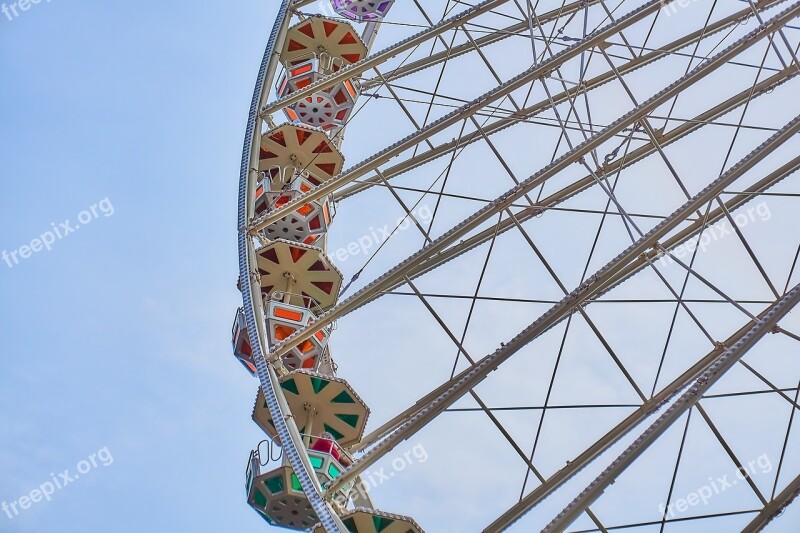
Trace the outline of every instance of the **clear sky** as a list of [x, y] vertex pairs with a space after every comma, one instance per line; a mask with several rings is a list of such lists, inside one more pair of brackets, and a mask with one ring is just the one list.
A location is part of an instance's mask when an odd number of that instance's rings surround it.
[[[275, 0], [136, 2], [44, 1], [0, 16], [0, 353], [0, 506], [63, 482], [67, 485], [10, 517], [0, 508], [0, 532], [258, 532], [269, 528], [245, 503], [244, 476], [248, 453], [264, 435], [249, 418], [257, 386], [231, 356], [230, 325], [241, 300], [237, 291], [236, 200], [242, 140], [255, 77], [274, 17]], [[408, 451], [415, 466], [374, 492], [380, 508], [414, 516], [430, 531], [477, 531], [518, 498], [523, 464], [485, 416], [450, 412], [384, 460], [384, 467]], [[373, 407], [373, 428], [449, 377], [456, 349], [418, 301], [392, 295], [340, 322], [332, 341], [341, 372]], [[481, 302], [475, 314], [491, 328], [468, 334], [466, 344], [476, 359], [493, 351], [564, 296], [518, 234], [512, 232], [497, 241], [497, 256], [515, 259], [491, 262], [483, 289], [487, 294], [543, 301], [520, 303]], [[573, 381], [559, 388], [553, 402], [628, 404], [637, 400], [585, 323], [576, 318], [563, 372]], [[492, 405], [541, 404], [563, 331], [558, 327], [480, 388]], [[624, 360], [647, 382], [660, 354], [672, 307], [645, 316], [640, 306], [596, 317]], [[579, 282], [598, 219], [554, 213], [526, 225], [570, 288]], [[552, 473], [625, 413], [572, 410], [553, 415], [538, 457]], [[342, 205], [330, 240], [333, 251], [398, 219], [403, 213], [386, 191], [374, 189]], [[348, 166], [415, 129], [386, 97], [370, 101], [375, 114], [362, 114], [347, 133]], [[454, 166], [450, 193], [493, 197], [514, 185], [485, 145], [475, 144]], [[784, 278], [797, 244], [790, 234], [797, 205], [771, 199], [772, 221], [746, 230], [781, 253], [764, 253], [768, 271]], [[529, 150], [557, 139], [555, 129], [529, 123], [530, 135], [498, 134], [497, 142], [513, 169], [524, 178], [550, 161], [553, 149]], [[623, 199], [665, 215], [685, 200], [662, 164], [644, 165], [647, 187], [620, 190]], [[485, 247], [418, 282], [422, 291], [471, 295], [486, 252]], [[732, 472], [726, 457], [707, 434], [675, 494], [697, 490], [708, 477]], [[694, 194], [725, 164], [690, 146], [671, 149]], [[667, 462], [651, 461], [624, 485], [634, 497], [655, 478], [668, 485], [681, 427], [665, 439]], [[486, 71], [476, 77], [473, 64], [456, 63], [448, 73], [448, 94], [472, 98], [496, 84]], [[414, 230], [402, 232], [368, 268], [359, 285], [383, 272], [423, 244]], [[685, 331], [664, 372], [671, 377], [708, 349], [706, 341], [681, 314]], [[763, 285], [711, 263], [700, 265], [742, 298], [771, 299]], [[796, 346], [778, 338], [780, 363], [758, 367], [785, 388], [796, 387]], [[536, 412], [502, 412], [498, 416], [527, 450], [539, 419]], [[685, 73], [686, 61], [676, 60], [657, 74], [632, 77], [636, 89], [647, 95]], [[480, 202], [445, 199], [434, 230], [434, 237], [480, 207]], [[797, 113], [796, 84], [775, 90], [785, 114], [754, 104], [774, 129]], [[462, 333], [470, 302], [439, 299], [434, 304], [455, 333]], [[596, 270], [630, 240], [616, 219], [589, 271]], [[745, 318], [729, 310], [703, 315], [722, 339], [740, 326]], [[654, 275], [622, 288], [622, 296], [669, 297]], [[428, 187], [447, 163], [442, 159], [397, 181], [403, 185]], [[501, 48], [495, 66], [505, 79], [527, 66]], [[768, 131], [744, 132], [729, 165], [766, 138]], [[783, 401], [753, 413], [781, 416], [769, 426], [781, 434], [789, 412]], [[738, 450], [747, 462], [767, 453], [775, 464], [781, 450], [756, 444]], [[723, 266], [746, 257], [732, 240], [718, 245]], [[607, 197], [590, 193], [569, 206], [604, 210]], [[381, 31], [383, 45], [408, 35], [415, 28], [398, 25]], [[618, 86], [599, 91], [604, 103], [631, 105]], [[596, 105], [598, 124], [611, 122], [624, 106]], [[409, 108], [423, 123], [426, 97], [409, 91]], [[690, 117], [705, 105], [687, 97], [677, 109], [677, 116]], [[338, 264], [348, 280], [366, 260], [363, 255]], [[625, 497], [600, 507], [608, 517], [629, 510]], [[396, 8], [397, 20], [424, 23], [408, 8]], [[732, 391], [764, 387], [739, 375]], [[739, 410], [728, 408], [725, 429], [734, 433]], [[781, 481], [800, 471], [800, 458], [794, 454]], [[561, 498], [541, 511], [551, 517], [569, 500]], [[642, 503], [642, 515], [653, 519], [656, 499]], [[721, 88], [743, 71], [727, 72], [715, 81]], [[424, 72], [421, 85], [436, 83], [436, 72]], [[683, 273], [677, 268], [666, 273], [678, 285]], [[465, 398], [458, 407], [475, 408], [475, 402]], [[797, 190], [797, 181], [786, 181], [784, 190]], [[708, 296], [706, 289], [692, 284], [697, 295]], [[792, 531], [785, 521], [773, 531]], [[435, 197], [419, 204], [433, 209]], [[452, 139], [452, 129], [435, 142]], [[452, 108], [435, 109], [433, 119]]]
[[[12, 20], [0, 14], [0, 228], [0, 249], [15, 250], [53, 228], [68, 220], [73, 232], [17, 264], [0, 268], [3, 369], [0, 373], [0, 502], [16, 500], [68, 468], [74, 473], [80, 461], [107, 447], [114, 464], [97, 468], [12, 520], [0, 515], [0, 531], [27, 532], [68, 531], [260, 531], [263, 524], [243, 500], [244, 471], [249, 451], [262, 436], [249, 418], [256, 386], [230, 355], [230, 325], [237, 306], [235, 228], [238, 169], [245, 121], [257, 69], [272, 19], [271, 2], [100, 2], [56, 0], [35, 5]], [[74, 232], [80, 213], [94, 205], [97, 216]]]

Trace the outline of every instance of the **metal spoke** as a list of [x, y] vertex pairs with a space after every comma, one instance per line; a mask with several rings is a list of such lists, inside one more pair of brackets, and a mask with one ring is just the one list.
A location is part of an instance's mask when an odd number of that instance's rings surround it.
[[[790, 97], [798, 82], [800, 0], [745, 0], [690, 6], [676, 0], [453, 0], [398, 2], [385, 21], [369, 22], [342, 1], [283, 0], [262, 63], [248, 121], [239, 185], [239, 286], [244, 301], [234, 331], [234, 353], [259, 379], [263, 403], [253, 418], [285, 451], [282, 467], [303, 491], [315, 533], [353, 529], [348, 513], [377, 512], [368, 494], [346, 494], [403, 443], [436, 433], [439, 415], [450, 429], [484, 427], [479, 438], [496, 444], [484, 466], [506, 481], [484, 532], [497, 533], [524, 519], [523, 530], [539, 530], [552, 501], [578, 494], [542, 531], [575, 531], [575, 519], [589, 532], [658, 527], [662, 532], [691, 521], [702, 527], [751, 521], [744, 531], [760, 531], [800, 494], [800, 478], [789, 470], [800, 383], [786, 354], [754, 349], [769, 334], [780, 351], [800, 340], [789, 314], [800, 301], [797, 274], [800, 246], [792, 236], [800, 156], [791, 150], [800, 133], [797, 112]], [[386, 345], [386, 370], [400, 387], [360, 391], [372, 404], [386, 392], [406, 405], [372, 405], [377, 428], [358, 415], [358, 435], [334, 436], [344, 454], [336, 475], [318, 475], [311, 444], [321, 438], [313, 411], [311, 392], [295, 392], [298, 376], [311, 371], [346, 385], [326, 341], [333, 331], [352, 328], [381, 327], [382, 304], [402, 306], [403, 326], [420, 333]], [[744, 474], [744, 498], [718, 513], [676, 516], [670, 511], [693, 465], [694, 444], [699, 440]], [[749, 436], [782, 451], [769, 489], [744, 465], [745, 433], [729, 416], [741, 404], [778, 406]], [[305, 248], [287, 258], [285, 296], [268, 264], [276, 233], [319, 206], [326, 208], [323, 233], [288, 239]], [[660, 482], [638, 495], [665, 499], [657, 515], [635, 514], [609, 486], [627, 472], [626, 482], [653, 464], [646, 452], [658, 456]], [[296, 300], [312, 314], [284, 333], [275, 328], [275, 305]], [[303, 141], [304, 124], [326, 143], [276, 158], [271, 143]], [[296, 50], [311, 50], [319, 67], [295, 86]], [[354, 60], [334, 59], [332, 31], [349, 31]], [[347, 258], [359, 256], [339, 272], [329, 248], [349, 241]], [[408, 380], [394, 364], [400, 351], [423, 379]], [[266, 481], [258, 474], [248, 482], [249, 503], [273, 523], [251, 488]], [[336, 126], [295, 110], [336, 111]], [[243, 358], [237, 328], [246, 328], [252, 359]], [[345, 234], [371, 222], [369, 238]], [[313, 343], [314, 359], [308, 367], [300, 355]], [[383, 297], [377, 312], [353, 313]], [[279, 178], [263, 166], [281, 158]], [[283, 174], [307, 177], [309, 185], [290, 182]], [[471, 490], [463, 481], [448, 489], [457, 494]], [[335, 172], [322, 169], [332, 148]], [[291, 270], [307, 263], [312, 273], [298, 276]], [[397, 223], [382, 226], [379, 216], [397, 216]], [[281, 66], [288, 81], [273, 84]], [[343, 168], [343, 156], [363, 159]], [[317, 35], [310, 49], [301, 33]], [[287, 293], [306, 282], [302, 295]], [[355, 214], [343, 215], [343, 199]], [[570, 426], [570, 443], [559, 440]]]

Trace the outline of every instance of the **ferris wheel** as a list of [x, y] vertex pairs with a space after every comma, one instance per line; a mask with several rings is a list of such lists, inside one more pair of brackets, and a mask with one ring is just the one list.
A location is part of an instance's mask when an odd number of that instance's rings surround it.
[[[800, 79], [800, 0], [487, 0], [475, 3], [458, 0], [280, 0], [258, 76], [247, 124], [238, 198], [239, 288], [244, 299], [233, 326], [233, 354], [260, 383], [251, 416], [266, 438], [249, 456], [245, 482], [247, 503], [271, 526], [318, 532], [529, 531], [798, 531], [800, 515], [790, 504], [800, 493], [800, 314], [791, 312], [800, 300]], [[369, 488], [378, 467], [392, 498]]]

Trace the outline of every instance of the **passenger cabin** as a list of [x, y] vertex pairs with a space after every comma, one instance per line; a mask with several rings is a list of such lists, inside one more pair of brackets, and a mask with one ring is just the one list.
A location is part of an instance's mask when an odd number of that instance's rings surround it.
[[[271, 525], [298, 530], [310, 530], [318, 520], [308, 499], [303, 491], [299, 480], [284, 456], [281, 466], [268, 471], [262, 461], [258, 449], [251, 453], [246, 474], [246, 488], [249, 505], [254, 509]], [[345, 468], [331, 454], [308, 450], [309, 459], [320, 484], [325, 485], [338, 477]], [[345, 505], [354, 484], [348, 483], [333, 498]]]
[[[270, 300], [267, 304], [266, 309], [267, 337], [272, 348], [305, 326], [315, 321], [317, 317], [310, 309], [274, 300]], [[317, 332], [309, 339], [302, 341], [283, 357], [283, 365], [289, 370], [304, 369], [317, 370], [323, 361], [325, 349], [328, 343], [329, 329], [324, 329]]]
[[[370, 411], [366, 404], [345, 380], [306, 370], [296, 370], [280, 378], [280, 385], [292, 416], [300, 432], [309, 435], [315, 435], [324, 432], [330, 433], [339, 446], [346, 447], [360, 442], [365, 430]], [[262, 391], [259, 389], [253, 412], [253, 420], [270, 437], [277, 438], [277, 432]]]
[[255, 375], [257, 371], [253, 357], [252, 348], [250, 341], [245, 317], [243, 308], [238, 308], [232, 330], [232, 336], [233, 352], [235, 356], [239, 361], [248, 371], [251, 375]]
[[[327, 233], [332, 219], [332, 213], [331, 202], [326, 198], [312, 201], [302, 205], [291, 214], [268, 226], [260, 234], [265, 238], [271, 240], [281, 238], [309, 245], [313, 245]], [[282, 207], [303, 194], [312, 190], [315, 186], [307, 179], [300, 174], [287, 189], [275, 192], [268, 190], [269, 183], [260, 183], [256, 192], [255, 209], [257, 215]], [[265, 182], [270, 179], [266, 177]]]
[[[276, 95], [281, 98], [318, 83], [326, 76], [366, 57], [368, 50], [358, 33], [349, 23], [314, 15], [289, 29], [280, 57], [285, 69], [276, 86]], [[350, 118], [361, 91], [357, 78], [351, 78], [326, 86], [322, 84], [316, 91], [297, 102], [283, 109], [290, 121], [319, 128], [327, 132], [344, 126]]]

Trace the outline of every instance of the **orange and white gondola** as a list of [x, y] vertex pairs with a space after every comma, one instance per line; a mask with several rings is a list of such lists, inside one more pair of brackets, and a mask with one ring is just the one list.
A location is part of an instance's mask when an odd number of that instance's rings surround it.
[[310, 308], [315, 304], [324, 311], [336, 304], [343, 280], [343, 275], [330, 260], [323, 250], [316, 247], [281, 239], [268, 242], [256, 250], [258, 271], [262, 293], [268, 301], [276, 290], [284, 295], [286, 303], [302, 307]]
[[[356, 30], [348, 23], [315, 15], [289, 29], [281, 55], [285, 70], [276, 87], [276, 95], [281, 98], [317, 82], [325, 76], [366, 57], [368, 49]], [[284, 111], [290, 120], [330, 131], [345, 125], [350, 118], [361, 90], [358, 82], [354, 77], [322, 88], [291, 106], [287, 106]]]
[[[309, 245], [313, 245], [326, 234], [332, 221], [333, 213], [332, 205], [327, 197], [320, 200], [315, 200], [304, 204], [288, 216], [268, 226], [258, 234], [268, 240], [274, 240], [280, 238]], [[298, 176], [289, 188], [279, 191], [262, 192], [256, 199], [256, 213], [260, 215], [272, 209], [280, 208], [299, 196], [312, 190], [314, 186], [310, 181], [302, 176]]]
[[340, 173], [344, 164], [344, 158], [328, 136], [318, 130], [301, 125], [285, 124], [266, 132], [261, 139], [258, 170], [260, 174], [259, 189], [256, 193], [256, 197], [265, 192], [282, 190], [293, 182], [299, 176], [306, 178], [312, 185], [316, 186]]
[[294, 66], [315, 57], [323, 61], [325, 66], [334, 71], [347, 64], [356, 63], [367, 56], [368, 48], [355, 28], [347, 22], [336, 20], [319, 15], [314, 15], [288, 29], [283, 47], [280, 53], [281, 62], [285, 65]]
[[[267, 337], [270, 346], [274, 346], [287, 338], [294, 333], [316, 320], [317, 316], [308, 308], [284, 303], [278, 294], [279, 298], [270, 300], [265, 307]], [[300, 343], [283, 357], [283, 365], [289, 370], [304, 369], [315, 370], [319, 369], [325, 358], [325, 349], [328, 343], [329, 330], [325, 329], [318, 332], [310, 338]]]

